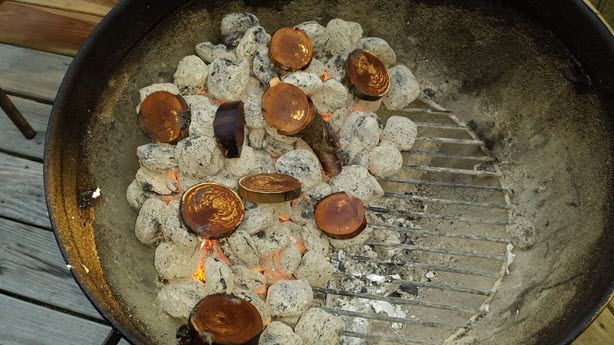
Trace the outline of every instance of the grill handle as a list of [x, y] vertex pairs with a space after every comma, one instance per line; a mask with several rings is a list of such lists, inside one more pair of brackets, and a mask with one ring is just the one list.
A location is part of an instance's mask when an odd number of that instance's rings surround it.
[[9, 118], [21, 132], [27, 140], [33, 139], [37, 134], [24, 117], [18, 110], [14, 105], [5, 92], [0, 87], [0, 108], [2, 108]]

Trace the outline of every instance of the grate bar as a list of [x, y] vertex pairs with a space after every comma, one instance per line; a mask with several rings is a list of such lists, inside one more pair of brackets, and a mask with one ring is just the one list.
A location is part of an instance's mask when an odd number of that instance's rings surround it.
[[434, 345], [434, 344], [421, 341], [413, 340], [409, 339], [406, 337], [401, 338], [396, 336], [385, 336], [370, 334], [365, 334], [349, 331], [343, 331], [342, 336], [364, 339], [367, 340], [384, 341], [388, 344], [391, 342], [404, 345]]
[[471, 189], [488, 190], [504, 192], [508, 192], [507, 188], [492, 186], [475, 185], [471, 184], [455, 183], [444, 182], [428, 180], [412, 179], [408, 179], [389, 177], [381, 177], [377, 178], [378, 182], [385, 182], [400, 183], [414, 185], [424, 185], [440, 187], [455, 188]]
[[435, 248], [426, 246], [422, 246], [399, 243], [391, 243], [375, 241], [367, 241], [366, 244], [368, 245], [384, 247], [391, 248], [397, 248], [414, 251], [428, 252], [433, 253], [444, 254], [467, 257], [501, 260], [504, 258], [502, 254], [488, 253], [473, 252], [453, 249], [447, 248]]
[[404, 324], [417, 325], [434, 328], [439, 327], [452, 328], [460, 328], [465, 325], [459, 324], [450, 324], [435, 322], [426, 321], [422, 321], [416, 318], [415, 319], [407, 318], [391, 317], [386, 315], [366, 313], [357, 312], [334, 308], [320, 307], [324, 310], [332, 314], [374, 320], [383, 321], [387, 321], [393, 323], [400, 323]]
[[445, 124], [434, 122], [418, 122], [414, 121], [414, 122], [418, 127], [433, 128], [449, 129], [454, 130], [465, 130], [465, 131], [469, 128], [465, 125], [453, 124]]
[[478, 223], [496, 225], [501, 225], [505, 226], [509, 223], [506, 221], [487, 219], [469, 218], [458, 215], [448, 214], [427, 213], [423, 212], [417, 212], [409, 210], [394, 209], [390, 209], [382, 207], [376, 206], [366, 206], [367, 210], [377, 213], [390, 214], [394, 214], [402, 216], [407, 216], [415, 218], [419, 218], [449, 220], [459, 221], [463, 222], [472, 223]]
[[482, 146], [486, 144], [483, 141], [474, 139], [460, 139], [444, 137], [420, 137], [420, 136], [415, 139], [417, 140], [430, 142], [450, 144], [467, 145], [473, 145]]
[[416, 195], [404, 194], [389, 192], [385, 192], [384, 196], [391, 198], [408, 200], [413, 201], [419, 201], [432, 202], [444, 204], [467, 206], [488, 208], [497, 209], [508, 209], [511, 208], [507, 205], [485, 203], [481, 203], [470, 201], [451, 199], [435, 198], [427, 196], [421, 195]]
[[312, 291], [323, 293], [355, 298], [359, 298], [380, 301], [385, 301], [397, 305], [411, 305], [429, 308], [452, 311], [454, 312], [475, 313], [477, 309], [470, 309], [458, 306], [415, 300], [392, 297], [388, 297], [374, 294], [364, 293], [358, 293], [328, 288], [322, 288], [314, 287]]
[[491, 272], [475, 270], [457, 267], [452, 267], [441, 265], [425, 264], [417, 262], [409, 261], [386, 261], [382, 260], [378, 261], [373, 259], [373, 258], [355, 255], [350, 256], [353, 260], [365, 262], [371, 262], [380, 265], [403, 266], [426, 269], [426, 270], [446, 272], [453, 273], [486, 277], [493, 278], [499, 278], [499, 272]]
[[442, 173], [447, 173], [464, 175], [468, 175], [480, 177], [500, 177], [503, 175], [499, 172], [485, 171], [453, 168], [443, 167], [438, 167], [425, 165], [411, 164], [403, 164], [403, 167], [410, 170], [417, 170], [433, 172]]
[[448, 117], [448, 119], [451, 113], [452, 115], [452, 111], [448, 110], [437, 110], [430, 108], [406, 108], [399, 111], [410, 113], [424, 113], [433, 114], [444, 115]]
[[430, 230], [425, 229], [420, 227], [413, 228], [409, 227], [403, 227], [382, 223], [370, 223], [369, 226], [373, 228], [385, 228], [394, 231], [403, 233], [420, 235], [424, 236], [443, 237], [462, 239], [479, 241], [500, 243], [505, 244], [509, 242], [509, 240], [502, 238], [492, 237], [480, 235], [458, 234], [448, 233]]
[[409, 151], [401, 151], [407, 153], [411, 155], [424, 155], [432, 157], [452, 159], [453, 160], [468, 160], [488, 162], [494, 162], [497, 160], [493, 157], [487, 156], [468, 156], [456, 155], [445, 153], [431, 151], [421, 150], [416, 150], [412, 149]]

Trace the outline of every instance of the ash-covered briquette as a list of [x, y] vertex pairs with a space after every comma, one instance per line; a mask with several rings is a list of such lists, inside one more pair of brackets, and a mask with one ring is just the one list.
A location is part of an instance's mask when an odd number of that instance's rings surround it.
[[343, 322], [340, 318], [329, 313], [319, 308], [314, 307], [308, 310], [299, 320], [294, 330], [303, 340], [304, 344], [334, 345], [338, 344], [341, 333], [343, 329]]
[[262, 85], [268, 87], [271, 80], [279, 76], [277, 69], [273, 63], [270, 59], [269, 54], [269, 49], [266, 47], [259, 47], [254, 57], [252, 65], [252, 71], [256, 78], [260, 81]]
[[379, 143], [380, 137], [380, 131], [377, 120], [377, 114], [369, 112], [352, 112], [345, 120], [339, 134], [341, 138], [351, 139], [352, 138], [357, 138], [365, 148], [369, 149], [374, 147]]
[[195, 50], [196, 53], [204, 62], [209, 63], [213, 62], [216, 58], [224, 58], [230, 60], [235, 60], [237, 56], [233, 53], [228, 51], [226, 46], [223, 44], [214, 44], [210, 42], [204, 42], [196, 45]]
[[175, 199], [168, 204], [162, 211], [161, 221], [162, 227], [162, 231], [165, 237], [171, 240], [175, 244], [192, 249], [197, 248], [200, 242], [199, 238], [188, 230], [183, 223], [180, 217], [180, 199]]
[[346, 87], [340, 82], [335, 79], [330, 79], [324, 82], [323, 82], [321, 86], [312, 91], [311, 98], [315, 107], [320, 114], [326, 114], [331, 113], [345, 105], [349, 96], [349, 93]]
[[223, 58], [217, 58], [209, 66], [209, 73], [207, 81], [207, 90], [214, 98], [226, 101], [236, 101], [240, 100], [242, 94], [248, 84], [250, 69], [250, 63], [246, 60], [242, 60], [241, 62], [237, 62]]
[[291, 317], [301, 316], [311, 305], [313, 302], [313, 292], [311, 287], [306, 281], [298, 280], [286, 280], [277, 282], [269, 287], [266, 300], [274, 316]]
[[265, 205], [259, 205], [251, 209], [246, 210], [243, 222], [239, 225], [238, 230], [244, 231], [251, 235], [253, 235], [263, 230], [269, 226], [276, 219], [276, 215], [274, 213], [274, 209]]
[[173, 81], [180, 89], [183, 87], [187, 87], [192, 89], [190, 93], [194, 93], [199, 88], [205, 85], [206, 80], [209, 72], [206, 63], [196, 55], [189, 55], [180, 60], [173, 77]]
[[259, 21], [257, 17], [250, 13], [231, 13], [224, 16], [221, 21], [221, 40], [228, 48], [235, 48], [249, 28], [254, 27], [259, 25]]
[[244, 59], [249, 59], [253, 58], [257, 51], [262, 47], [266, 47], [271, 39], [271, 35], [269, 35], [263, 27], [259, 26], [255, 26], [248, 29], [243, 36], [239, 42], [236, 51], [237, 57]]
[[333, 269], [328, 259], [320, 253], [313, 251], [308, 251], [303, 255], [299, 266], [294, 274], [297, 279], [306, 281], [313, 287], [321, 287], [323, 288], [327, 286], [333, 274]]
[[136, 220], [135, 229], [135, 235], [140, 242], [144, 244], [152, 244], [159, 240], [162, 236], [161, 225], [161, 217], [165, 204], [159, 199], [152, 198], [145, 201], [140, 209], [139, 214]]
[[185, 280], [175, 281], [161, 287], [161, 288], [158, 292], [157, 301], [161, 309], [173, 317], [180, 319], [187, 319], [195, 305], [203, 298], [210, 294], [203, 284], [192, 279], [187, 279]]
[[398, 149], [392, 142], [383, 142], [369, 151], [368, 163], [368, 167], [371, 174], [382, 177], [396, 175], [401, 170], [403, 162], [403, 158], [400, 151]]
[[364, 37], [359, 40], [357, 44], [358, 48], [366, 51], [374, 55], [380, 59], [385, 65], [390, 66], [395, 64], [397, 59], [396, 55], [394, 51], [386, 41], [381, 38], [377, 37]]
[[200, 253], [194, 248], [185, 248], [187, 247], [177, 245], [171, 242], [162, 242], [156, 249], [154, 255], [154, 265], [160, 278], [170, 281], [180, 278], [191, 278], [193, 272], [198, 265], [200, 260]]
[[175, 147], [174, 145], [158, 143], [149, 143], [138, 147], [136, 152], [141, 166], [153, 171], [169, 172], [177, 169], [177, 162], [175, 158]]
[[176, 192], [178, 188], [176, 181], [172, 178], [165, 172], [155, 171], [148, 169], [144, 167], [140, 167], [135, 176], [135, 179], [139, 181], [140, 184], [146, 188], [146, 192], [151, 192], [155, 193], [159, 195], [167, 195], [172, 194]]
[[306, 95], [310, 96], [322, 86], [322, 81], [318, 75], [302, 71], [290, 73], [283, 77], [282, 81], [296, 86], [300, 88]]
[[293, 150], [279, 157], [275, 165], [278, 172], [294, 177], [301, 182], [306, 189], [316, 186], [322, 182], [322, 169], [319, 161], [316, 155], [311, 150]]
[[315, 21], [309, 21], [296, 25], [295, 27], [305, 32], [310, 38], [312, 42], [313, 52], [315, 58], [319, 58], [326, 57], [328, 50], [327, 46], [330, 36], [328, 29]]
[[197, 178], [204, 178], [215, 174], [223, 168], [225, 161], [221, 151], [213, 138], [203, 136], [194, 138], [189, 137], [177, 143], [175, 152], [180, 171], [186, 175]]
[[387, 109], [392, 110], [399, 110], [405, 108], [412, 102], [417, 99], [420, 94], [421, 90], [415, 77], [411, 71], [406, 66], [398, 65], [389, 69], [390, 81], [390, 88], [388, 94], [384, 97], [383, 102]]
[[358, 41], [361, 39], [363, 31], [361, 25], [355, 22], [346, 21], [337, 18], [329, 21], [326, 27], [329, 34], [329, 38], [327, 42], [327, 50], [333, 55], [347, 55], [356, 48]]
[[278, 321], [273, 321], [267, 326], [261, 335], [259, 339], [259, 345], [283, 345], [287, 344], [296, 345], [303, 345], [302, 339], [296, 334], [293, 332], [292, 328], [282, 322]]
[[248, 267], [253, 268], [257, 267], [260, 262], [260, 255], [258, 252], [257, 246], [255, 241], [250, 234], [244, 231], [235, 231], [227, 240], [233, 253], [238, 260], [238, 264], [239, 263]]
[[381, 141], [388, 141], [396, 145], [398, 149], [404, 151], [409, 150], [413, 147], [417, 134], [417, 127], [414, 122], [405, 117], [399, 116], [390, 116], [387, 121], [384, 129], [381, 134]]
[[161, 91], [165, 91], [171, 93], [175, 95], [179, 95], [180, 91], [178, 86], [172, 83], [159, 83], [157, 84], [153, 84], [145, 87], [139, 90], [140, 102], [142, 102], [151, 94], [155, 92]]
[[217, 111], [219, 107], [217, 104], [212, 104], [207, 97], [199, 96], [187, 96], [186, 101], [190, 105], [191, 113], [191, 121], [189, 129], [189, 136], [192, 138], [203, 136], [213, 138], [214, 136], [213, 122]]
[[384, 195], [384, 191], [375, 178], [369, 172], [364, 166], [345, 166], [340, 174], [333, 178], [330, 183], [332, 191], [333, 192], [343, 191], [362, 200], [366, 204], [379, 198]]
[[235, 278], [235, 284], [236, 288], [243, 290], [252, 291], [262, 294], [266, 293], [266, 280], [265, 276], [261, 273], [254, 270], [243, 265], [234, 263], [234, 265], [230, 267], [233, 274]]

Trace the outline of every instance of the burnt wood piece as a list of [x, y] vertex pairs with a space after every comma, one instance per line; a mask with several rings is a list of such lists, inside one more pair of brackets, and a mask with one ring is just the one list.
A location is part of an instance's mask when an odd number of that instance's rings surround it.
[[236, 158], [240, 157], [244, 139], [244, 131], [245, 123], [243, 102], [239, 101], [237, 102], [229, 102], [221, 104], [216, 112], [215, 117], [213, 122], [214, 134], [218, 146], [226, 158]]
[[278, 173], [263, 173], [244, 177], [239, 180], [239, 196], [246, 200], [255, 203], [280, 203], [292, 200], [298, 198], [301, 194], [301, 189], [302, 185], [300, 181], [289, 175]]
[[314, 117], [314, 108], [310, 100], [304, 92], [299, 88], [291, 84], [280, 82], [268, 88], [263, 95], [262, 102], [262, 107], [263, 115], [268, 124], [277, 130], [278, 134], [292, 136], [297, 135], [303, 131], [312, 121]]
[[214, 239], [225, 237], [231, 234], [241, 222], [244, 216], [244, 210], [242, 201], [236, 193], [228, 187], [214, 183], [200, 183], [189, 188], [182, 196], [180, 206], [180, 212], [181, 218], [187, 229], [201, 238]]
[[323, 120], [322, 116], [316, 115], [311, 123], [303, 132], [301, 136], [304, 141], [310, 146], [318, 158], [326, 175], [331, 178], [339, 174], [342, 169], [342, 164], [336, 152], [339, 148], [338, 138], [329, 123]]
[[332, 238], [339, 239], [349, 239], [359, 235], [367, 227], [367, 222], [363, 204], [361, 200], [344, 192], [337, 192], [327, 196], [316, 203], [314, 214], [315, 221], [317, 225], [323, 233]]
[[310, 37], [303, 31], [297, 28], [283, 27], [274, 32], [269, 43], [269, 56], [272, 62], [278, 67], [283, 70], [290, 71], [305, 70], [309, 65], [313, 57], [313, 46]]
[[354, 95], [361, 99], [372, 101], [378, 100], [388, 93], [390, 85], [390, 78], [386, 67], [380, 59], [368, 52], [361, 49], [357, 49], [350, 53], [346, 62], [346, 72], [345, 81]]
[[[205, 297], [195, 306], [190, 315], [188, 327], [193, 331], [193, 335], [204, 343], [210, 343], [222, 345], [237, 345], [253, 343], [262, 331], [264, 326], [261, 316], [258, 311], [251, 303], [246, 300], [230, 294], [213, 294]], [[201, 344], [197, 341], [193, 341], [192, 344]], [[183, 332], [188, 334], [192, 332]]]
[[157, 142], [168, 143], [175, 143], [183, 138], [187, 137], [190, 120], [190, 115], [189, 108], [185, 100], [179, 95], [175, 95], [169, 92], [163, 91], [157, 91], [147, 96], [140, 106], [137, 123], [139, 127], [147, 137]]

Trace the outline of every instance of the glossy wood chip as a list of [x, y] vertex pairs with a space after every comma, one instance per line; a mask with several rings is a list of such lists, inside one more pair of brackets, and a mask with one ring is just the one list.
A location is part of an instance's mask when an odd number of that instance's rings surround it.
[[314, 108], [306, 94], [299, 88], [291, 84], [281, 82], [267, 89], [264, 94], [262, 100], [262, 105], [263, 115], [268, 124], [277, 130], [279, 134], [290, 136], [297, 135], [307, 127], [314, 118]]
[[218, 146], [226, 158], [236, 158], [240, 157], [244, 139], [244, 131], [245, 123], [243, 102], [240, 101], [236, 102], [228, 102], [221, 104], [216, 112], [213, 124], [215, 138]]
[[190, 315], [189, 324], [196, 334], [200, 335], [202, 339], [205, 343], [213, 343], [223, 345], [240, 345], [248, 343], [260, 334], [264, 327], [262, 319], [257, 309], [250, 303], [244, 299], [232, 295], [222, 294], [213, 294], [205, 297], [195, 306]]
[[164, 91], [159, 91], [151, 94], [141, 103], [137, 121], [139, 127], [147, 137], [154, 141], [165, 143], [175, 143], [188, 135], [188, 130], [190, 122], [190, 117], [189, 108], [183, 97]]
[[286, 27], [278, 30], [273, 34], [269, 43], [269, 56], [271, 60], [275, 65], [284, 70], [293, 71], [302, 70], [308, 67], [313, 57], [313, 48], [311, 39], [305, 32], [297, 28], [290, 28]]
[[289, 175], [277, 173], [263, 173], [244, 177], [239, 180], [239, 195], [244, 199], [254, 203], [280, 203], [292, 200], [298, 198], [301, 193], [301, 189], [302, 185], [300, 181]]
[[238, 195], [228, 187], [214, 183], [201, 183], [191, 187], [184, 192], [181, 199], [180, 208], [180, 214], [183, 222], [189, 231], [202, 238], [213, 239], [225, 237], [231, 234], [241, 222], [244, 216], [244, 210], [242, 201]]
[[350, 239], [360, 234], [367, 227], [367, 222], [363, 205], [360, 199], [351, 196], [344, 192], [337, 192], [327, 196], [316, 203], [314, 214], [315, 222], [322, 232], [328, 236], [337, 239]]
[[388, 92], [390, 85], [389, 75], [385, 65], [381, 61], [380, 59], [366, 51], [357, 49], [350, 53], [346, 62], [346, 81], [353, 93], [359, 98], [372, 101], [380, 99]]

